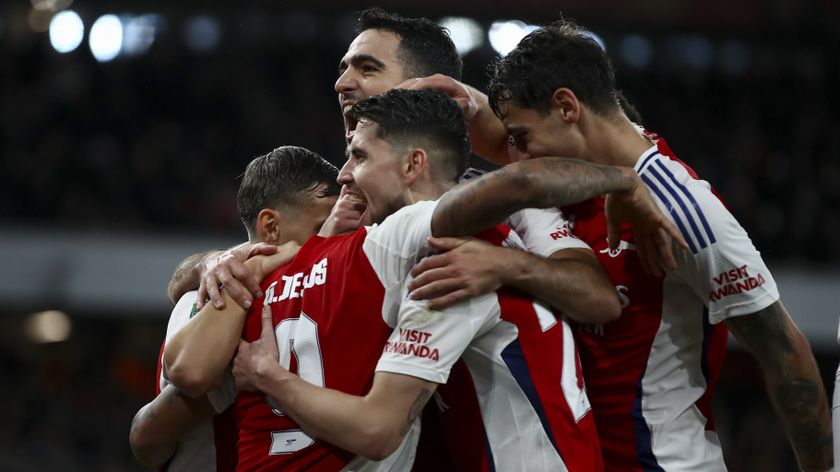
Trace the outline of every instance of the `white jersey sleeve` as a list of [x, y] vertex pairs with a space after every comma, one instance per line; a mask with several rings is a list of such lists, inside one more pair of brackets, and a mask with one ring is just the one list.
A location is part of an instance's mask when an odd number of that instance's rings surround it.
[[560, 210], [553, 208], [551, 209], [523, 209], [509, 217], [507, 223], [521, 239], [527, 251], [540, 256], [547, 257], [560, 250], [574, 248], [591, 249], [588, 245], [573, 234], [571, 225]]
[[389, 217], [380, 225], [370, 228], [364, 244], [366, 254], [386, 290], [383, 318], [394, 330], [384, 349], [376, 370], [409, 375], [438, 383], [445, 383], [451, 367], [474, 337], [488, 328], [498, 316], [498, 307], [495, 294], [478, 297], [456, 305], [444, 311], [428, 310], [426, 301], [413, 301], [408, 298], [407, 286], [410, 282], [410, 271], [416, 262], [430, 253], [427, 239], [431, 234], [431, 219], [437, 202], [421, 202], [402, 209]]
[[[164, 343], [167, 344], [187, 323], [198, 311], [197, 300], [197, 296], [198, 292], [194, 290], [185, 293], [178, 301], [172, 311], [168, 323]], [[160, 388], [162, 391], [166, 386], [170, 384], [169, 380], [165, 377], [165, 369], [161, 369], [161, 376], [159, 380]]]
[[673, 221], [689, 244], [689, 251], [677, 251], [678, 267], [673, 275], [687, 283], [708, 308], [710, 322], [716, 324], [728, 318], [750, 314], [760, 311], [778, 300], [779, 296], [775, 281], [746, 232], [711, 189], [707, 182], [691, 177], [680, 163], [655, 153], [640, 161], [637, 170], [664, 212]]
[[[176, 304], [172, 311], [168, 325], [165, 340], [167, 344], [187, 323], [194, 316], [198, 313], [197, 297], [198, 291], [191, 291], [184, 294]], [[215, 389], [207, 393], [208, 399], [218, 414], [223, 411], [234, 402], [236, 396], [235, 383], [231, 373], [230, 367], [228, 367], [221, 385]], [[159, 379], [161, 390], [171, 383], [165, 376], [165, 369], [161, 369], [161, 378]]]

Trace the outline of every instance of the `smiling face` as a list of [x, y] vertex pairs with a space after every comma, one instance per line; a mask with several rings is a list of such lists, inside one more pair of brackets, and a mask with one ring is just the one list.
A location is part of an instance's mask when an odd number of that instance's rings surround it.
[[348, 158], [338, 175], [338, 183], [347, 186], [348, 190], [362, 197], [368, 204], [362, 223], [368, 225], [381, 222], [388, 216], [406, 205], [408, 201], [402, 168], [405, 156], [400, 155], [389, 143], [377, 136], [377, 124], [363, 120], [358, 126], [348, 148]]
[[582, 159], [582, 144], [579, 134], [574, 132], [573, 126], [562, 119], [560, 109], [552, 107], [546, 115], [535, 109], [517, 106], [508, 102], [502, 105], [503, 122], [511, 140], [512, 148], [509, 154], [512, 161], [520, 161], [525, 159], [550, 156]]
[[389, 31], [377, 29], [368, 29], [359, 34], [350, 45], [347, 52], [339, 63], [339, 77], [334, 85], [345, 122], [345, 131], [348, 141], [357, 124], [355, 120], [347, 114], [353, 104], [365, 98], [385, 92], [406, 80], [403, 65], [398, 58], [400, 39], [396, 34]]

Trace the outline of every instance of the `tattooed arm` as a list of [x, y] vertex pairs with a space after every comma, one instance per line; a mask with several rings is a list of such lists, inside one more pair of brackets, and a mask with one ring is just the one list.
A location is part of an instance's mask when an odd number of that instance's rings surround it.
[[458, 236], [474, 234], [499, 223], [515, 212], [524, 208], [541, 208], [560, 207], [575, 204], [611, 192], [628, 192], [642, 187], [641, 180], [632, 168], [604, 166], [566, 158], [540, 158], [517, 162], [454, 187], [441, 198], [432, 220], [432, 228], [434, 236]]
[[795, 451], [801, 468], [806, 471], [828, 471], [833, 465], [831, 420], [826, 392], [821, 380], [809, 343], [792, 321], [782, 303], [778, 301], [765, 309], [751, 315], [729, 318], [725, 322], [735, 336], [755, 355], [764, 374], [768, 394], [782, 422]]
[[207, 397], [191, 398], [184, 395], [172, 385], [167, 385], [155, 399], [139, 410], [132, 422], [129, 438], [130, 445], [136, 459], [146, 467], [157, 467], [167, 462], [175, 452], [178, 443], [185, 434], [203, 421], [209, 419], [215, 413]]

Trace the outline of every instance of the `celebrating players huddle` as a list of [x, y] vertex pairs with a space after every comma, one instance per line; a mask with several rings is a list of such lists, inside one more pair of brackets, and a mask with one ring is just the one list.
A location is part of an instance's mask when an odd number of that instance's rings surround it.
[[[311, 151], [286, 145], [253, 160], [244, 175], [236, 201], [250, 243], [187, 258], [173, 276], [169, 296], [176, 302], [161, 355], [160, 394], [136, 414], [129, 439], [142, 464], [172, 470], [380, 470], [619, 471], [726, 470], [710, 411], [711, 394], [725, 353], [728, 329], [758, 357], [770, 395], [804, 470], [831, 470], [831, 427], [826, 397], [810, 348], [780, 302], [775, 282], [747, 235], [709, 185], [677, 158], [662, 138], [629, 121], [619, 104], [612, 67], [603, 50], [574, 24], [563, 22], [537, 29], [495, 65], [487, 95], [460, 82], [461, 61], [446, 31], [427, 19], [407, 19], [374, 9], [361, 13], [357, 36], [340, 62], [336, 90], [345, 122], [348, 158], [340, 171]], [[458, 184], [471, 151], [504, 166], [500, 169]]]

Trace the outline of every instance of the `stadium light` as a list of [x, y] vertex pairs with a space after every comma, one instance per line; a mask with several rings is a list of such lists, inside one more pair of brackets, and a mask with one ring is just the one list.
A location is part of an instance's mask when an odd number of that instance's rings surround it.
[[620, 48], [621, 56], [624, 61], [631, 66], [638, 68], [646, 67], [651, 62], [653, 55], [653, 48], [650, 41], [641, 35], [632, 34], [627, 36], [621, 41]]
[[81, 19], [77, 13], [71, 10], [65, 10], [55, 15], [52, 19], [49, 26], [49, 36], [52, 47], [59, 53], [68, 53], [76, 49], [82, 43], [84, 32], [84, 25]]
[[528, 34], [539, 27], [535, 25], [530, 25], [518, 20], [502, 21], [492, 23], [488, 33], [488, 39], [494, 50], [502, 56], [506, 55], [515, 48], [518, 43]]
[[482, 26], [475, 20], [470, 18], [460, 17], [446, 17], [439, 20], [439, 25], [447, 29], [449, 32], [457, 51], [460, 55], [464, 55], [477, 48], [482, 46], [484, 42], [484, 36]]
[[100, 62], [107, 62], [113, 60], [120, 52], [122, 48], [123, 36], [123, 25], [117, 16], [112, 14], [100, 16], [91, 27], [89, 38], [89, 45], [92, 53], [95, 59]]
[[194, 51], [199, 52], [208, 52], [213, 49], [218, 45], [221, 35], [221, 29], [216, 18], [206, 15], [201, 15], [190, 18], [185, 24], [183, 32], [184, 40], [187, 46]]
[[30, 315], [25, 322], [24, 330], [28, 337], [33, 341], [40, 344], [65, 341], [70, 335], [72, 328], [72, 324], [70, 319], [64, 312], [53, 310], [49, 310]]
[[130, 56], [134, 56], [142, 54], [148, 51], [155, 39], [156, 34], [162, 22], [160, 15], [154, 14], [146, 14], [135, 16], [128, 16], [121, 19], [124, 25], [123, 32], [122, 48], [121, 53]]

